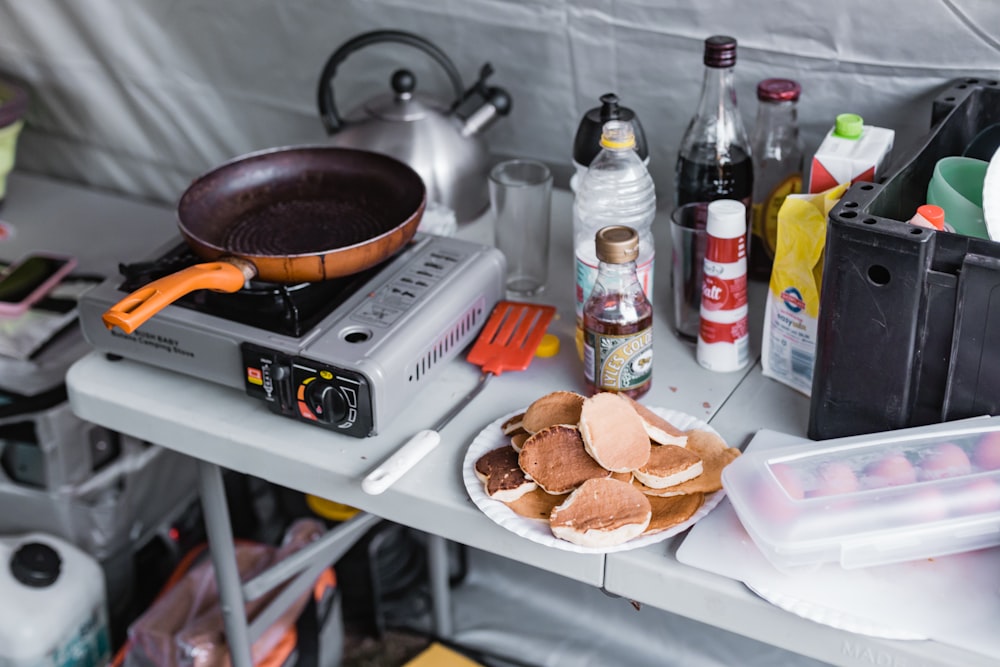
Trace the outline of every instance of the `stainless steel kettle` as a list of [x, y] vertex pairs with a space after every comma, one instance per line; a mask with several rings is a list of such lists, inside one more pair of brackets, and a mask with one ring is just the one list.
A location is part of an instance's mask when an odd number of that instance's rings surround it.
[[[319, 81], [318, 102], [320, 115], [334, 145], [371, 150], [390, 155], [410, 165], [424, 180], [430, 200], [444, 205], [453, 210], [459, 223], [472, 220], [485, 210], [489, 204], [487, 179], [491, 163], [487, 147], [480, 134], [498, 118], [509, 113], [512, 103], [506, 90], [486, 85], [493, 71], [489, 63], [483, 65], [478, 79], [468, 90], [464, 89], [457, 68], [439, 48], [417, 35], [397, 30], [377, 30], [356, 36], [337, 49], [326, 62]], [[346, 115], [353, 120], [345, 120], [338, 113], [334, 97], [333, 79], [340, 64], [351, 54], [367, 46], [384, 42], [395, 42], [415, 47], [427, 53], [443, 67], [454, 89], [455, 99], [447, 104], [415, 92], [417, 78], [407, 69], [395, 70], [390, 79], [392, 93], [375, 96]]]

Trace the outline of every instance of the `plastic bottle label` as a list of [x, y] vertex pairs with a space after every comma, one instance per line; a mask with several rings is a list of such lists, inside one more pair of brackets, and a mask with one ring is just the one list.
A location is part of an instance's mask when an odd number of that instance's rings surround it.
[[[576, 307], [576, 319], [578, 328], [582, 326], [583, 312], [584, 305], [592, 290], [598, 276], [598, 265], [587, 262], [576, 254], [575, 263], [576, 285], [575, 289]], [[653, 273], [655, 253], [645, 263], [637, 264], [636, 271], [638, 280], [648, 300], [652, 302]]]
[[728, 278], [724, 275], [713, 275], [709, 273], [709, 267], [706, 262], [706, 269], [703, 281], [701, 308], [708, 311], [731, 311], [747, 305], [747, 280], [745, 272], [734, 278]]
[[623, 392], [639, 388], [651, 381], [653, 363], [652, 328], [634, 334], [622, 335], [607, 335], [589, 331], [584, 332], [584, 371], [586, 380], [603, 391]]

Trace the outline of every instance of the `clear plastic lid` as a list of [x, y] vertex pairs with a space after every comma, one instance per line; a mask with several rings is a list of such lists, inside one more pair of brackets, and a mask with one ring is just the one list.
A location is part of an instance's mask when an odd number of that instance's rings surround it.
[[941, 555], [1000, 544], [1000, 417], [946, 424], [747, 453], [723, 470], [723, 485], [745, 528], [770, 561], [780, 568], [838, 562], [845, 567], [859, 567]]

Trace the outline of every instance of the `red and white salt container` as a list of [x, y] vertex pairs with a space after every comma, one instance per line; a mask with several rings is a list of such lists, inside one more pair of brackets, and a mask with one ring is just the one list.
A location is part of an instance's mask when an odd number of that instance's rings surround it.
[[744, 368], [750, 361], [749, 346], [747, 281], [746, 212], [744, 204], [736, 200], [722, 199], [708, 203], [706, 228], [707, 238], [700, 315], [700, 326], [696, 349], [696, 359], [701, 366], [712, 371], [729, 372]]

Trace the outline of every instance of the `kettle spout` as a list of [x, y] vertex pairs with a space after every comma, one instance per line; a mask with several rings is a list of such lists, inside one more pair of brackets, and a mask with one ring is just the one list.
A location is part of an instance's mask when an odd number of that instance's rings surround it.
[[497, 118], [508, 115], [511, 108], [511, 97], [503, 88], [487, 86], [487, 80], [494, 72], [491, 63], [485, 63], [480, 70], [478, 79], [455, 103], [452, 107], [451, 112], [462, 121], [462, 136], [467, 137], [475, 136], [493, 124]]
[[485, 104], [472, 112], [464, 121], [461, 132], [462, 136], [469, 137], [477, 135], [492, 125], [498, 118], [508, 115], [512, 106], [510, 96], [504, 89], [497, 87], [490, 87]]

